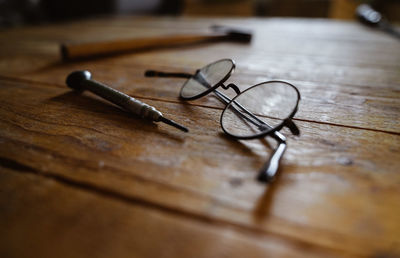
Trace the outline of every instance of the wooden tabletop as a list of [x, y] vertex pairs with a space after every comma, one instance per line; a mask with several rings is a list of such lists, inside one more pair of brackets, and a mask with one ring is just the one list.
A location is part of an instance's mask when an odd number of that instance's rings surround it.
[[[55, 25], [24, 27], [0, 31], [0, 257], [265, 257], [284, 256], [315, 257], [400, 257], [400, 42], [390, 36], [355, 23], [326, 20], [291, 19], [223, 19], [131, 17], [89, 20]], [[288, 148], [281, 163], [280, 176], [271, 185], [256, 182], [257, 172], [270, 155], [275, 144], [273, 140], [234, 140], [223, 134], [219, 121], [223, 105], [211, 97], [185, 103], [178, 98], [183, 79], [165, 78], [144, 78], [145, 69], [193, 73], [196, 69], [222, 58], [233, 58], [238, 66], [229, 81], [245, 87], [277, 78], [293, 83], [300, 90], [302, 98], [295, 120], [301, 131], [300, 137], [292, 136], [285, 128], [282, 132], [288, 139]], [[251, 44], [213, 43], [137, 52], [93, 60], [65, 63], [60, 60], [59, 43], [71, 40], [93, 41], [110, 39], [204, 32], [213, 24], [233, 25], [254, 30], [254, 39]], [[188, 127], [191, 132], [183, 133], [167, 125], [147, 122], [129, 114], [89, 93], [78, 95], [65, 86], [65, 78], [72, 70], [90, 69], [94, 78], [158, 108], [166, 116]]]

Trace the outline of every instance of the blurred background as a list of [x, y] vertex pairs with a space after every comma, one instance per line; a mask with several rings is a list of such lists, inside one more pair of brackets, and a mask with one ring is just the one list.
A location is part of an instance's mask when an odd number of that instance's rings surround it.
[[129, 14], [136, 15], [169, 15], [192, 16], [229, 16], [233, 17], [238, 16], [243, 17], [250, 16], [271, 17], [275, 16], [288, 17], [307, 17], [341, 19], [354, 19], [354, 12], [356, 7], [362, 3], [368, 3], [386, 16], [391, 22], [400, 22], [400, 0], [289, 0], [145, 0], [101, 0], [93, 1], [71, 0], [0, 0], [0, 26], [4, 27], [17, 26], [23, 24], [32, 24], [54, 22], [103, 15]]

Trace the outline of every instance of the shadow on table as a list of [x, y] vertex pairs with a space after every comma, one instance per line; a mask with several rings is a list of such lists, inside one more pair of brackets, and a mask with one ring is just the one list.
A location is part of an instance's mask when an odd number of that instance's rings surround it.
[[[265, 184], [267, 183], [259, 183], [265, 185], [265, 190], [259, 198], [255, 204], [253, 212], [253, 217], [256, 222], [261, 222], [267, 219], [270, 214], [270, 210], [273, 204], [276, 191], [279, 186], [281, 179], [281, 175], [280, 170], [272, 183]], [[261, 163], [263, 164], [268, 161], [269, 156], [263, 157], [254, 152], [253, 148], [248, 147], [242, 142], [236, 139], [234, 139], [223, 133], [220, 135], [225, 138], [229, 141], [229, 144], [236, 148], [240, 150], [240, 153], [244, 155], [248, 155], [249, 153], [253, 153], [253, 155], [259, 157], [257, 163]], [[258, 139], [262, 144], [270, 150], [269, 155], [271, 155], [273, 151], [274, 147], [266, 138], [261, 138], [263, 139]], [[258, 171], [255, 171], [254, 177], [255, 183], [257, 183], [256, 178]]]
[[256, 222], [261, 222], [265, 220], [270, 216], [270, 212], [274, 202], [274, 198], [276, 194], [276, 191], [280, 184], [279, 184], [281, 180], [281, 173], [278, 172], [276, 176], [274, 181], [268, 184], [266, 184], [266, 187], [264, 193], [260, 197], [256, 203], [254, 209], [253, 213], [253, 217]]

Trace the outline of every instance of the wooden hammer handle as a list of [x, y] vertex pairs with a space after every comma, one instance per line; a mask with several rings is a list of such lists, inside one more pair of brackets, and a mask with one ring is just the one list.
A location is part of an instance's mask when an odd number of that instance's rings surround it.
[[61, 52], [63, 60], [71, 60], [87, 58], [104, 55], [120, 53], [128, 51], [172, 46], [177, 45], [194, 43], [203, 41], [218, 40], [222, 40], [226, 38], [226, 34], [216, 34], [214, 35], [173, 35], [164, 37], [160, 37], [139, 39], [122, 39], [109, 41], [81, 43], [77, 42], [71, 43], [66, 43], [61, 46]]

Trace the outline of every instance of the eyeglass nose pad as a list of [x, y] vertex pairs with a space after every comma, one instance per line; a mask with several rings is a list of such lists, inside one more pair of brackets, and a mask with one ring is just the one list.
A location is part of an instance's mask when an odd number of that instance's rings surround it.
[[224, 89], [227, 89], [232, 88], [238, 96], [241, 92], [240, 90], [235, 84], [231, 83], [227, 85], [222, 85], [223, 90]]
[[284, 122], [285, 126], [289, 128], [292, 134], [297, 136], [300, 135], [300, 131], [299, 129], [296, 125], [292, 120], [291, 118], [286, 118]]

